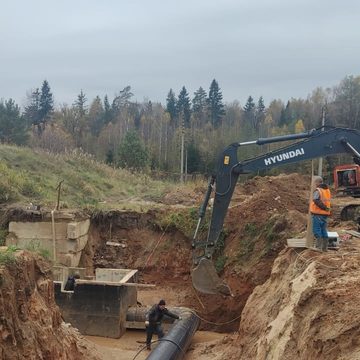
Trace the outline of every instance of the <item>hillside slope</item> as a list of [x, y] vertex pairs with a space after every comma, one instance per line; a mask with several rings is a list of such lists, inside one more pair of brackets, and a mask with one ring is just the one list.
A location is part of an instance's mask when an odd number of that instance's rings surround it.
[[57, 200], [57, 185], [62, 181], [61, 201], [64, 207], [86, 207], [93, 206], [105, 208], [120, 208], [124, 206], [130, 201], [135, 202], [141, 195], [141, 201], [158, 199], [170, 185], [164, 182], [151, 180], [146, 174], [134, 174], [122, 169], [114, 169], [102, 163], [97, 162], [89, 155], [76, 151], [66, 154], [51, 154], [41, 150], [5, 145], [0, 145], [0, 171], [2, 175], [0, 179], [0, 204], [10, 204], [16, 202], [24, 204], [30, 203], [53, 206]]

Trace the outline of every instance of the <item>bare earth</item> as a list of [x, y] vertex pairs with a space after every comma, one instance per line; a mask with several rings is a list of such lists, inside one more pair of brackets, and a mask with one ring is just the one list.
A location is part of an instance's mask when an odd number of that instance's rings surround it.
[[[95, 344], [97, 350], [102, 356], [102, 360], [132, 360], [136, 355], [136, 360], [144, 360], [149, 353], [146, 349], [142, 351], [141, 350], [144, 346], [145, 332], [140, 330], [128, 330], [124, 336], [119, 339], [112, 339], [100, 337], [86, 336], [87, 340]], [[194, 354], [194, 347], [198, 348], [211, 349], [215, 345], [217, 341], [221, 340], [224, 336], [223, 334], [205, 331], [198, 331], [195, 335], [189, 350], [184, 360], [198, 360], [196, 359], [204, 360], [208, 359], [206, 352], [200, 356], [198, 353]]]

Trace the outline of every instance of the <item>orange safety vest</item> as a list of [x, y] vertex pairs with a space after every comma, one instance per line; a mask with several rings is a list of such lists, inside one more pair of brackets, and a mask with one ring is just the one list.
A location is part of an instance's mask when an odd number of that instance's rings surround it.
[[[318, 188], [315, 190], [319, 191], [320, 197], [320, 199], [326, 207], [330, 209], [330, 204], [331, 196], [330, 189], [326, 189]], [[314, 200], [312, 200], [310, 206], [310, 212], [313, 214], [325, 215], [329, 216], [330, 214], [330, 210], [324, 210], [320, 208], [315, 204]]]

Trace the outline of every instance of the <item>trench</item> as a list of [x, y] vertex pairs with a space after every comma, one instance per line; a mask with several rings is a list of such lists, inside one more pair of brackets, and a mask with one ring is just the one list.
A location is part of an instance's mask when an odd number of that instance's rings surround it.
[[[111, 211], [111, 212], [94, 214], [91, 219], [88, 243], [82, 254], [79, 266], [87, 268], [90, 272], [97, 268], [118, 268], [137, 269], [139, 283], [156, 285], [154, 288], [138, 288], [138, 302], [144, 305], [152, 305], [158, 302], [160, 298], [165, 298], [170, 306], [184, 306], [195, 310], [205, 320], [201, 322], [199, 329], [202, 330], [226, 333], [237, 331], [240, 321], [239, 316], [246, 301], [252, 290], [252, 286], [243, 281], [234, 298], [225, 298], [219, 295], [210, 296], [198, 293], [193, 289], [190, 276], [191, 262], [191, 240], [174, 227], [164, 232], [158, 224], [159, 220], [164, 213], [153, 211], [147, 213]], [[238, 279], [232, 278], [230, 280], [235, 285]], [[227, 323], [223, 325], [216, 325], [215, 323]], [[236, 317], [236, 321], [228, 322]]]
[[[235, 297], [226, 297], [219, 295], [206, 295], [195, 292], [192, 286], [190, 273], [191, 265], [191, 239], [183, 234], [176, 226], [167, 227], [165, 232], [162, 220], [166, 213], [158, 209], [144, 213], [129, 211], [117, 211], [99, 212], [91, 214], [77, 213], [74, 225], [60, 219], [72, 217], [73, 213], [64, 211], [57, 214], [58, 218], [56, 236], [63, 236], [65, 240], [57, 240], [62, 247], [75, 242], [71, 239], [80, 238], [75, 233], [80, 230], [84, 223], [88, 222], [87, 239], [85, 245], [80, 247], [79, 258], [78, 267], [84, 270], [82, 277], [92, 277], [97, 269], [138, 269], [137, 280], [140, 284], [154, 285], [154, 287], [137, 287], [137, 300], [140, 305], [151, 306], [161, 299], [165, 299], [168, 307], [185, 307], [195, 311], [201, 320], [200, 324], [195, 325], [202, 331], [209, 331], [220, 334], [238, 331], [241, 311], [255, 286], [240, 274], [232, 273], [231, 265], [223, 275], [233, 290]], [[50, 228], [51, 222], [47, 213], [16, 211], [9, 218], [13, 223], [12, 228], [20, 233], [29, 230], [27, 238], [37, 230], [41, 228], [44, 244], [53, 243], [53, 233]], [[75, 236], [66, 237], [66, 226], [74, 231]], [[79, 289], [83, 289], [83, 295], [87, 289], [84, 283]], [[260, 272], [259, 277], [266, 278]], [[187, 329], [179, 332], [186, 333]], [[99, 342], [105, 342], [104, 338]]]

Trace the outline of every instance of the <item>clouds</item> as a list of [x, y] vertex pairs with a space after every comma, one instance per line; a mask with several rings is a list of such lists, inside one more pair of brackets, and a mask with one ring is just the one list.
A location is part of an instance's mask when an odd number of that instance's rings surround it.
[[39, 0], [30, 2], [14, 0], [3, 4], [0, 16], [0, 32], [2, 39], [2, 50], [0, 54], [0, 98], [14, 97], [18, 102], [24, 97], [27, 90], [40, 86], [43, 79], [48, 79], [57, 101], [71, 103], [82, 88], [89, 99], [99, 94], [112, 96], [127, 85], [131, 85], [136, 98], [141, 101], [145, 96], [154, 101], [164, 102], [170, 87], [177, 93], [184, 84], [190, 93], [202, 86], [207, 90], [212, 79], [216, 77], [223, 92], [225, 101], [239, 100], [243, 103], [250, 93], [255, 97], [263, 95], [267, 102], [274, 98], [304, 97], [317, 86], [333, 86], [348, 74], [358, 75], [359, 36], [356, 26], [360, 5], [355, 1], [348, 1], [345, 6], [336, 1], [321, 1], [298, 0], [285, 2], [276, 0], [248, 1], [208, 1], [202, 0], [168, 1], [162, 0], [150, 1], [140, 0], [126, 1], [64, 0], [60, 2]]

